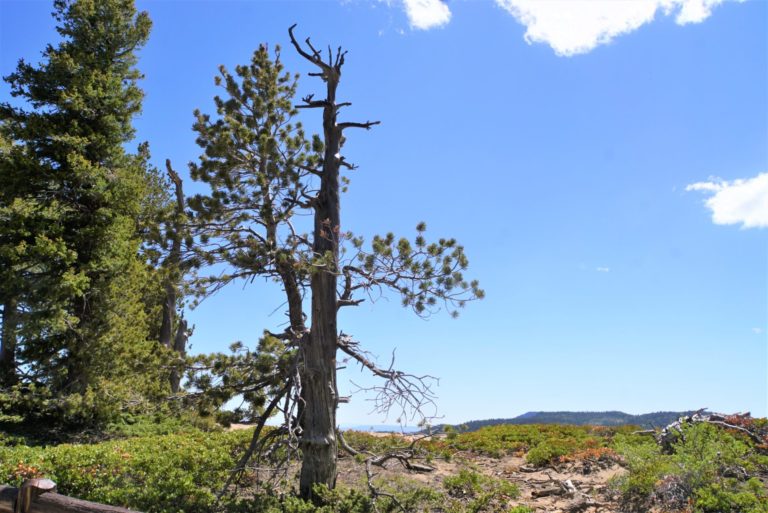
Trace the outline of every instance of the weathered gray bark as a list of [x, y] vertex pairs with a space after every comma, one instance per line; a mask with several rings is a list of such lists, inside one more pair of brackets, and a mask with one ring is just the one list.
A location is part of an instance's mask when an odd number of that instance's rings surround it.
[[162, 317], [159, 340], [162, 345], [169, 348], [172, 346], [173, 333], [173, 326], [175, 322], [176, 300], [176, 289], [171, 283], [166, 283], [164, 287], [165, 291], [165, 297], [162, 306]]
[[291, 42], [299, 54], [320, 69], [320, 73], [309, 73], [313, 76], [320, 76], [326, 84], [326, 99], [314, 101], [312, 95], [303, 98], [302, 108], [322, 108], [323, 114], [324, 154], [321, 168], [317, 173], [320, 178], [320, 190], [311, 203], [314, 210], [313, 255], [319, 262], [310, 279], [312, 297], [311, 324], [308, 337], [302, 338], [301, 357], [302, 436], [300, 442], [303, 457], [300, 478], [301, 497], [315, 499], [311, 488], [316, 484], [324, 484], [333, 489], [336, 481], [337, 440], [335, 428], [337, 407], [339, 402], [336, 374], [336, 353], [338, 346], [337, 313], [339, 305], [337, 287], [340, 230], [340, 166], [350, 167], [340, 154], [344, 128], [369, 128], [379, 122], [351, 123], [337, 123], [337, 111], [350, 103], [337, 103], [336, 93], [346, 52], [339, 48], [334, 56], [329, 48], [326, 62], [318, 51], [306, 40], [309, 51], [305, 51], [293, 35], [294, 24], [289, 30]]
[[14, 298], [8, 298], [3, 302], [2, 323], [2, 335], [0, 345], [0, 385], [7, 386], [15, 384], [17, 380], [16, 365], [17, 330], [18, 326], [17, 303]]
[[319, 193], [315, 201], [314, 216], [313, 251], [316, 256], [323, 258], [325, 266], [311, 276], [312, 303], [310, 335], [302, 348], [303, 364], [302, 370], [303, 430], [301, 445], [303, 459], [300, 480], [301, 497], [312, 498], [312, 485], [322, 483], [333, 489], [336, 479], [337, 443], [335, 429], [338, 398], [336, 378], [337, 302], [337, 264], [339, 251], [340, 215], [339, 158], [341, 134], [336, 122], [336, 91], [341, 71], [327, 66], [324, 76], [327, 86], [326, 104], [323, 110], [323, 124], [325, 149]]
[[183, 229], [181, 223], [184, 213], [184, 202], [183, 185], [179, 176], [172, 168], [170, 160], [166, 160], [166, 166], [169, 177], [175, 186], [176, 204], [176, 215], [171, 227], [172, 244], [168, 255], [163, 263], [167, 273], [164, 285], [166, 297], [163, 303], [162, 314], [162, 320], [160, 332], [160, 342], [166, 347], [172, 347], [179, 279], [181, 259], [181, 249]]
[[[169, 177], [175, 186], [176, 204], [176, 214], [171, 228], [172, 242], [170, 250], [164, 262], [166, 270], [165, 287], [165, 296], [162, 308], [162, 319], [160, 333], [160, 343], [164, 346], [174, 350], [181, 359], [186, 355], [186, 346], [189, 332], [187, 322], [183, 319], [175, 322], [179, 286], [183, 273], [181, 268], [182, 262], [182, 242], [184, 231], [183, 221], [185, 200], [182, 181], [177, 173], [172, 169], [171, 162], [167, 158], [166, 166]], [[170, 382], [172, 393], [177, 393], [180, 389], [180, 384], [182, 372], [178, 367], [174, 366], [171, 371]], [[175, 336], [173, 334], [174, 324], [177, 324]]]

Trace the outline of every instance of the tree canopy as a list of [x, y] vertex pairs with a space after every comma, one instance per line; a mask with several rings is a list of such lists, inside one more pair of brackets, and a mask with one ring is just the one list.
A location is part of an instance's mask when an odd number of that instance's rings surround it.
[[2, 280], [4, 380], [6, 384], [21, 383], [17, 391], [26, 400], [41, 397], [35, 408], [45, 405], [46, 414], [82, 421], [115, 414], [129, 404], [140, 404], [163, 391], [157, 376], [159, 354], [151, 337], [156, 306], [152, 300], [155, 277], [142, 250], [144, 235], [155, 218], [153, 199], [161, 194], [159, 177], [149, 163], [148, 145], [142, 144], [131, 154], [125, 147], [134, 138], [133, 118], [141, 109], [143, 93], [139, 86], [136, 51], [147, 41], [151, 23], [146, 13], [136, 11], [132, 0], [56, 0], [54, 13], [61, 42], [47, 47], [38, 66], [21, 60], [15, 72], [4, 78], [21, 102], [0, 104], [0, 117], [4, 144], [0, 172], [3, 185], [0, 200], [0, 251]]
[[[205, 295], [237, 279], [268, 278], [278, 283], [285, 295], [288, 326], [282, 333], [266, 333], [270, 340], [282, 340], [291, 362], [277, 381], [282, 386], [271, 392], [272, 401], [266, 406], [261, 421], [279, 409], [285, 417], [284, 433], [300, 451], [303, 462], [300, 485], [302, 496], [311, 497], [314, 484], [334, 486], [336, 477], [336, 411], [340, 400], [336, 378], [337, 352], [342, 351], [386, 381], [378, 390], [377, 404], [384, 410], [394, 406], [418, 410], [431, 398], [429, 385], [422, 379], [396, 370], [379, 368], [350, 336], [339, 331], [336, 320], [339, 308], [359, 305], [371, 289], [391, 289], [400, 295], [403, 305], [424, 316], [446, 306], [454, 316], [467, 300], [483, 297], [477, 282], [466, 280], [463, 274], [469, 263], [461, 245], [449, 237], [428, 243], [425, 237], [426, 224], [418, 223], [414, 240], [390, 234], [374, 236], [369, 243], [341, 227], [341, 193], [348, 179], [341, 171], [355, 169], [341, 154], [346, 129], [372, 129], [378, 122], [337, 121], [340, 111], [350, 103], [337, 101], [336, 94], [346, 53], [340, 49], [323, 57], [307, 39], [306, 49], [295, 40], [292, 26], [290, 36], [294, 48], [317, 69], [308, 75], [321, 77], [326, 86], [326, 98], [317, 101], [312, 94], [294, 106], [297, 77], [284, 71], [278, 46], [272, 56], [264, 44], [254, 54], [250, 63], [236, 67], [234, 75], [222, 66], [216, 80], [227, 96], [214, 98], [216, 116], [196, 112], [195, 130], [203, 153], [190, 167], [192, 178], [208, 183], [212, 192], [189, 199], [199, 244], [196, 257], [201, 263], [226, 265], [225, 272], [198, 279]], [[307, 137], [297, 117], [299, 109], [321, 109], [324, 134]], [[257, 429], [252, 449], [258, 448], [261, 429]], [[239, 467], [244, 467], [250, 454], [245, 455]]]

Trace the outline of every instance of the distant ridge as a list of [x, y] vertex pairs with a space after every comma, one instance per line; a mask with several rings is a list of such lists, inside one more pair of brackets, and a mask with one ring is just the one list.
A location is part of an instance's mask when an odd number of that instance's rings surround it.
[[[692, 414], [693, 411], [677, 412], [663, 411], [637, 415], [633, 415], [618, 411], [594, 412], [571, 412], [567, 411], [551, 412], [528, 412], [514, 418], [498, 419], [474, 420], [450, 427], [460, 431], [475, 431], [483, 427], [502, 424], [557, 424], [611, 426], [632, 425], [648, 428], [665, 426], [675, 421], [681, 416]], [[442, 431], [446, 425], [433, 426], [433, 431]]]

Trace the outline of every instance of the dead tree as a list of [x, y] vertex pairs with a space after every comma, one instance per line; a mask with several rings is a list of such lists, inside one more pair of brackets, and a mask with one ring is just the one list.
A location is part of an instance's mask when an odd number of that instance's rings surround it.
[[302, 407], [300, 447], [303, 455], [299, 486], [301, 495], [307, 498], [312, 497], [312, 487], [318, 483], [333, 488], [336, 482], [336, 461], [338, 449], [336, 437], [336, 412], [339, 402], [336, 374], [336, 357], [338, 337], [337, 320], [338, 303], [337, 292], [341, 232], [341, 183], [340, 170], [344, 162], [341, 152], [344, 130], [350, 128], [369, 129], [380, 122], [353, 123], [336, 121], [339, 111], [346, 104], [337, 102], [337, 91], [346, 54], [339, 47], [335, 53], [329, 48], [326, 62], [307, 38], [306, 49], [299, 44], [293, 34], [294, 25], [289, 30], [290, 41], [298, 53], [319, 70], [309, 75], [320, 77], [326, 84], [326, 97], [322, 100], [314, 100], [312, 95], [304, 98], [304, 103], [298, 108], [322, 108], [324, 152], [321, 165], [316, 171], [320, 181], [318, 193], [311, 199], [314, 221], [312, 245], [312, 253], [323, 260], [323, 265], [312, 273], [310, 278], [311, 300], [311, 323], [308, 336], [302, 338], [299, 350], [301, 363], [300, 370], [301, 385], [300, 398]]
[[[165, 347], [173, 350], [180, 360], [186, 356], [186, 347], [189, 334], [187, 321], [182, 318], [176, 321], [177, 304], [180, 286], [183, 279], [185, 264], [182, 259], [182, 243], [188, 230], [185, 221], [185, 199], [183, 189], [183, 183], [179, 175], [172, 167], [170, 159], [166, 159], [166, 169], [170, 180], [174, 187], [175, 195], [174, 210], [165, 236], [172, 242], [162, 265], [165, 271], [164, 282], [164, 289], [165, 295], [162, 306], [162, 319], [160, 331], [160, 343]], [[171, 371], [170, 380], [171, 390], [174, 394], [179, 392], [182, 371], [177, 364], [173, 364]]]

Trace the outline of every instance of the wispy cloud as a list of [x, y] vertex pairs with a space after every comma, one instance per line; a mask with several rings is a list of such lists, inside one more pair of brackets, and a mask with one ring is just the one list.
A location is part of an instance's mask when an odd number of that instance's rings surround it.
[[685, 191], [698, 191], [711, 194], [704, 203], [712, 213], [712, 219], [715, 224], [724, 225], [741, 224], [742, 228], [761, 228], [768, 227], [768, 173], [762, 173], [752, 178], [729, 181], [714, 178], [709, 181], [695, 183], [687, 186]]
[[764, 331], [762, 328], [754, 327], [756, 328], [752, 328], [752, 332], [755, 334], [759, 335], [765, 332]]
[[601, 266], [594, 269], [598, 272], [607, 273], [611, 271], [610, 267]]
[[611, 42], [617, 36], [631, 32], [654, 20], [658, 11], [667, 16], [674, 15], [676, 23], [680, 25], [700, 22], [710, 16], [712, 8], [727, 0], [496, 0], [497, 4], [512, 15], [526, 27], [525, 40], [529, 43], [546, 43], [560, 56], [570, 56], [589, 52], [597, 46]]
[[406, 14], [412, 28], [426, 30], [442, 26], [448, 23], [451, 18], [451, 12], [447, 5], [441, 0], [403, 0]]

